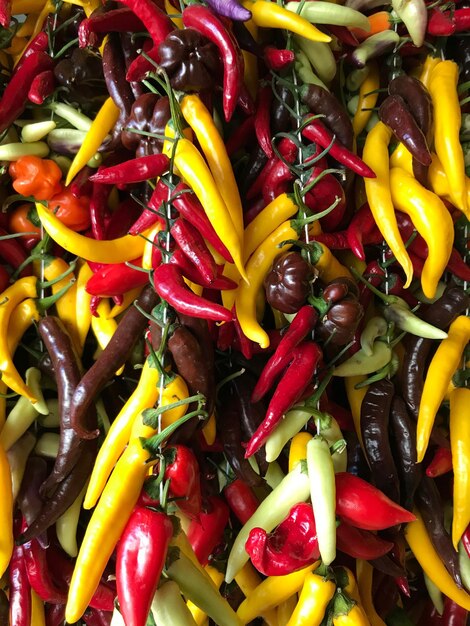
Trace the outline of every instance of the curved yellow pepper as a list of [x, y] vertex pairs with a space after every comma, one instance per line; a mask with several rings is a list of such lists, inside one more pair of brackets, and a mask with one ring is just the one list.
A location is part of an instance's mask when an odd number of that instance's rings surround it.
[[470, 484], [470, 421], [469, 417], [470, 395], [470, 388], [455, 388], [450, 395], [450, 420], [449, 425], [452, 456], [452, 463], [454, 475], [453, 490], [453, 509], [452, 538], [455, 549], [458, 550], [458, 544], [470, 521], [470, 500], [469, 496]]
[[365, 163], [374, 169], [377, 178], [368, 178], [364, 180], [367, 198], [372, 213], [378, 228], [398, 262], [402, 267], [405, 273], [406, 279], [405, 287], [410, 286], [413, 275], [413, 265], [405, 247], [398, 227], [391, 195], [390, 182], [388, 146], [392, 132], [385, 124], [379, 121], [368, 134], [365, 143], [362, 157]]
[[470, 339], [470, 318], [463, 315], [457, 318], [450, 326], [447, 338], [442, 341], [432, 359], [426, 375], [419, 409], [417, 425], [417, 461], [421, 463], [426, 452], [435, 417], [448, 389], [449, 382], [458, 368], [465, 348]]
[[51, 212], [38, 202], [36, 206], [39, 218], [44, 228], [53, 240], [69, 252], [88, 261], [99, 263], [121, 263], [138, 258], [142, 255], [145, 242], [143, 237], [127, 235], [113, 240], [96, 240], [85, 236], [73, 231], [67, 227]]
[[288, 471], [290, 472], [298, 463], [307, 458], [307, 444], [313, 437], [310, 433], [303, 431], [296, 434], [292, 439], [290, 444], [288, 462]]
[[5, 450], [0, 443], [0, 472], [1, 500], [2, 504], [0, 508], [0, 528], [2, 529], [0, 535], [0, 577], [2, 577], [8, 567], [12, 555], [14, 542], [13, 537], [13, 496], [9, 462]]
[[369, 72], [366, 78], [361, 85], [359, 91], [359, 97], [357, 109], [354, 115], [352, 122], [354, 133], [356, 137], [363, 131], [370, 119], [377, 102], [378, 96], [378, 90], [380, 86], [380, 76], [377, 62], [373, 61], [369, 65]]
[[368, 562], [357, 558], [356, 563], [357, 582], [360, 596], [362, 602], [362, 606], [371, 626], [386, 626], [385, 622], [380, 617], [377, 613], [373, 604], [372, 593], [372, 586], [373, 566]]
[[[53, 296], [62, 289], [69, 286], [67, 290], [55, 303], [56, 312], [58, 316], [63, 323], [72, 340], [74, 347], [78, 352], [80, 349], [80, 341], [78, 332], [77, 313], [77, 284], [75, 275], [72, 271], [57, 282], [53, 284], [51, 289]], [[57, 257], [44, 264], [44, 276], [46, 280], [53, 280], [71, 268], [69, 264], [60, 257]], [[86, 306], [86, 302], [81, 301], [80, 306]]]
[[425, 295], [431, 299], [435, 296], [438, 283], [448, 263], [452, 250], [454, 238], [454, 229], [452, 217], [441, 199], [435, 194], [424, 187], [410, 174], [400, 168], [391, 168], [390, 173], [391, 193], [392, 201], [397, 209], [409, 215], [414, 225], [426, 242], [428, 247], [428, 256], [424, 264], [421, 279], [422, 288]]
[[287, 625], [288, 626], [319, 626], [324, 618], [325, 612], [328, 605], [336, 590], [336, 584], [330, 580], [326, 580], [320, 575], [318, 575], [313, 572], [309, 572], [305, 578], [301, 593], [296, 607]]
[[[261, 584], [262, 580], [250, 561], [247, 561], [241, 570], [237, 574], [235, 577], [235, 581], [245, 596], [246, 598], [248, 596]], [[277, 626], [278, 622], [275, 610], [271, 609], [268, 611], [263, 612], [261, 616], [268, 625], [269, 626]]]

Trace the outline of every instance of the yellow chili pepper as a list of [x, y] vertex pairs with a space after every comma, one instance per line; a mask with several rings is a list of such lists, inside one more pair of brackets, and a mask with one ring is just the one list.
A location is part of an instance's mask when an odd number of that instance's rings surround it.
[[450, 420], [449, 424], [454, 478], [453, 489], [453, 508], [452, 539], [456, 551], [461, 537], [470, 522], [470, 500], [469, 496], [470, 482], [470, 421], [469, 417], [470, 395], [470, 388], [455, 388], [450, 395]]
[[244, 241], [243, 258], [245, 263], [256, 249], [275, 229], [298, 212], [298, 208], [290, 194], [282, 193], [266, 206], [250, 223], [246, 228], [244, 232]]
[[244, 624], [248, 623], [265, 612], [275, 607], [286, 600], [295, 593], [299, 592], [303, 585], [306, 575], [318, 566], [318, 561], [312, 565], [287, 575], [268, 577], [254, 589], [240, 605], [237, 611], [238, 616]]
[[177, 28], [181, 29], [184, 28], [182, 19], [178, 16], [178, 12], [175, 8], [171, 3], [170, 0], [164, 0], [165, 11]]
[[[114, 103], [110, 96], [103, 104], [95, 118], [79, 150], [73, 160], [66, 178], [66, 186], [68, 186], [73, 179], [94, 155], [107, 135], [112, 129], [118, 120], [120, 112], [119, 108]], [[138, 255], [132, 258], [137, 258]]]
[[413, 275], [413, 265], [404, 245], [398, 227], [391, 195], [389, 167], [388, 145], [391, 138], [392, 132], [384, 123], [378, 122], [368, 134], [365, 143], [362, 157], [365, 163], [373, 168], [377, 178], [364, 180], [368, 202], [377, 226], [398, 262], [402, 267], [405, 273], [406, 279], [405, 287], [410, 286]]
[[348, 568], [343, 566], [342, 568], [347, 576], [348, 581], [346, 586], [342, 587], [342, 591], [343, 591], [352, 599], [358, 603], [360, 602], [360, 597], [356, 579], [352, 571]]
[[336, 585], [333, 581], [324, 579], [322, 576], [310, 571], [305, 578], [301, 593], [296, 607], [287, 626], [319, 626], [323, 620], [326, 608], [336, 590]]
[[317, 41], [329, 43], [332, 38], [325, 34], [304, 18], [297, 14], [288, 10], [281, 6], [275, 3], [262, 0], [255, 0], [255, 3], [248, 0], [244, 0], [242, 4], [251, 11], [253, 21], [258, 27], [265, 28], [276, 28], [285, 29], [313, 41]]
[[19, 279], [12, 285], [5, 290], [0, 296], [0, 370], [3, 382], [12, 390], [27, 398], [34, 403], [36, 399], [31, 391], [21, 378], [13, 362], [12, 356], [8, 347], [8, 327], [11, 316], [15, 309], [24, 299], [36, 297], [36, 285], [37, 279], [34, 277], [27, 277]]
[[306, 460], [307, 456], [307, 444], [313, 437], [310, 433], [303, 431], [305, 432], [300, 432], [292, 438], [290, 445], [288, 463], [288, 469], [289, 473], [301, 460]]
[[76, 557], [78, 553], [77, 536], [77, 529], [82, 505], [86, 490], [86, 484], [80, 493], [72, 504], [58, 519], [55, 525], [57, 537], [60, 544], [64, 551], [71, 557]]
[[448, 337], [441, 342], [431, 361], [426, 375], [419, 409], [417, 425], [417, 461], [421, 462], [424, 458], [435, 417], [448, 388], [448, 384], [459, 365], [465, 348], [470, 338], [470, 317], [461, 315], [451, 325], [448, 331]]
[[145, 242], [142, 258], [142, 268], [148, 270], [152, 270], [153, 268], [152, 260], [153, 254], [155, 248], [154, 243], [155, 238], [162, 229], [161, 225], [159, 222], [150, 228], [147, 234], [147, 239]]
[[24, 52], [30, 43], [36, 36], [41, 30], [48, 15], [55, 11], [55, 7], [51, 0], [47, 0], [47, 2], [41, 4], [41, 11], [37, 16], [29, 38], [23, 45], [21, 52], [20, 51], [17, 58], [15, 61], [15, 67], [18, 62], [22, 56]]
[[[282, 224], [272, 233], [265, 240], [255, 251], [250, 258], [246, 267], [248, 282], [241, 282], [237, 290], [235, 303], [238, 320], [244, 334], [250, 339], [258, 343], [263, 348], [267, 348], [269, 344], [269, 337], [259, 324], [256, 318], [256, 297], [262, 286], [264, 278], [271, 267], [274, 260], [281, 251], [278, 245], [287, 240], [297, 240], [299, 235], [292, 227], [289, 220]], [[292, 244], [287, 244], [282, 247], [282, 251], [289, 250]]]
[[363, 608], [371, 626], [386, 626], [384, 622], [377, 613], [373, 604], [372, 595], [372, 588], [373, 566], [368, 562], [357, 558], [356, 565], [357, 581]]
[[424, 86], [428, 88], [431, 76], [434, 69], [442, 60], [439, 58], [428, 55], [426, 58], [421, 71], [420, 77], [419, 77]]
[[43, 601], [35, 591], [31, 588], [31, 626], [46, 626], [45, 613], [45, 606]]
[[349, 270], [339, 262], [339, 261], [325, 244], [318, 242], [315, 243], [321, 248], [321, 253], [317, 259], [312, 259], [313, 266], [318, 270], [320, 279], [323, 283], [327, 283], [340, 277], [348, 277], [352, 279], [352, 276]]
[[136, 388], [112, 423], [104, 441], [100, 448], [95, 462], [83, 505], [85, 509], [90, 509], [95, 505], [99, 498], [116, 462], [117, 462], [129, 440], [133, 424], [136, 418], [144, 409], [152, 407], [158, 399], [159, 391], [157, 387], [160, 375], [157, 369], [150, 366], [148, 359], [144, 365]]
[[354, 133], [356, 137], [363, 131], [369, 121], [377, 102], [378, 96], [378, 90], [380, 86], [380, 78], [378, 64], [373, 60], [369, 65], [369, 72], [366, 78], [362, 83], [359, 90], [359, 96], [358, 105], [352, 121]]
[[142, 291], [143, 287], [139, 287], [132, 289], [123, 294], [123, 300], [120, 305], [116, 304], [112, 307], [109, 313], [109, 318], [114, 318], [118, 316], [126, 310], [138, 297]]
[[348, 613], [344, 614], [339, 614], [333, 617], [333, 626], [371, 626], [372, 623], [369, 620], [363, 609], [359, 604], [355, 604]]
[[14, 15], [22, 14], [39, 13], [46, 3], [45, 0], [12, 0], [11, 10], [11, 14]]
[[417, 517], [416, 521], [408, 523], [405, 528], [405, 538], [413, 554], [423, 570], [433, 583], [440, 589], [442, 593], [467, 610], [470, 610], [470, 596], [464, 589], [459, 589], [451, 576], [447, 571], [440, 557], [437, 553], [432, 543], [420, 513], [415, 509], [412, 513]]
[[362, 403], [368, 389], [368, 386], [362, 387], [356, 390], [355, 385], [362, 382], [367, 379], [367, 375], [359, 375], [355, 376], [351, 376], [344, 379], [346, 393], [354, 422], [355, 430], [362, 448], [363, 448], [362, 436], [360, 423], [361, 409]]
[[[113, 471], [88, 524], [77, 558], [70, 585], [65, 614], [66, 622], [73, 623], [77, 622], [85, 611], [96, 589], [108, 561], [112, 554], [137, 501], [148, 471], [149, 452], [144, 449], [139, 438], [133, 438], [119, 459]], [[141, 436], [148, 436], [156, 432], [142, 425]]]
[[434, 111], [434, 143], [436, 152], [444, 168], [449, 182], [450, 192], [454, 205], [464, 212], [468, 212], [464, 155], [459, 137], [461, 125], [461, 109], [457, 89], [459, 73], [459, 67], [455, 62], [448, 60], [439, 63], [435, 66], [430, 77], [428, 88], [432, 99]]
[[74, 292], [76, 297], [75, 302], [76, 333], [78, 344], [78, 353], [81, 357], [91, 323], [92, 316], [90, 308], [91, 300], [91, 295], [85, 290], [86, 284], [93, 274], [88, 264], [85, 261], [80, 267], [77, 274], [77, 279]]
[[9, 564], [13, 549], [13, 501], [12, 486], [10, 474], [10, 468], [4, 447], [0, 443], [0, 496], [2, 504], [0, 508], [0, 527], [2, 530], [0, 534], [0, 578], [3, 576]]
[[[99, 304], [96, 311], [98, 315], [93, 315], [91, 321], [91, 327], [96, 339], [98, 343], [98, 349], [94, 356], [95, 360], [103, 349], [104, 350], [109, 343], [117, 329], [118, 325], [116, 319], [109, 317], [110, 311], [110, 305], [108, 299], [103, 299]], [[117, 376], [121, 375], [124, 370], [124, 366], [123, 364], [116, 373]]]
[[279, 626], [287, 626], [288, 623], [294, 611], [298, 601], [298, 594], [294, 594], [283, 602], [277, 607], [277, 618]]
[[37, 14], [29, 14], [25, 20], [21, 25], [16, 32], [16, 36], [21, 37], [28, 37], [32, 35], [37, 18]]
[[[246, 281], [246, 275], [242, 259], [242, 243], [229, 212], [211, 172], [202, 155], [190, 140], [184, 138], [177, 139], [176, 146], [169, 142], [167, 146], [163, 148], [163, 152], [174, 158], [174, 162], [182, 177], [192, 189], [201, 203], [207, 216], [219, 237], [229, 250], [240, 274]], [[174, 136], [174, 131], [171, 126], [167, 125], [164, 134], [169, 137]]]
[[96, 240], [72, 231], [67, 227], [52, 213], [47, 210], [43, 205], [38, 203], [36, 206], [39, 218], [44, 228], [54, 241], [66, 249], [72, 254], [94, 263], [120, 263], [138, 258], [142, 255], [145, 241], [143, 237], [127, 235], [113, 240]]
[[435, 296], [437, 285], [448, 263], [452, 250], [454, 238], [454, 229], [452, 217], [441, 199], [436, 195], [424, 187], [411, 175], [400, 168], [391, 168], [390, 173], [391, 193], [392, 201], [397, 209], [409, 215], [417, 230], [424, 239], [428, 247], [428, 255], [424, 264], [421, 279], [422, 290], [425, 296], [431, 299]]
[[413, 169], [412, 160], [413, 158], [411, 154], [404, 144], [400, 142], [394, 150], [390, 158], [390, 166], [394, 168], [398, 167], [403, 169], [411, 175], [413, 175]]
[[[452, 199], [450, 191], [450, 185], [443, 167], [437, 155], [432, 154], [432, 162], [428, 172], [428, 177], [432, 190], [439, 196], [451, 202], [452, 202]], [[470, 207], [470, 178], [466, 176], [466, 184], [467, 206]], [[470, 218], [470, 208], [468, 208], [466, 212], [464, 213], [469, 220]]]
[[204, 425], [201, 430], [205, 441], [208, 446], [213, 445], [215, 441], [217, 428], [215, 415], [214, 411], [209, 417], [207, 421]]
[[[246, 598], [248, 596], [261, 584], [262, 580], [258, 573], [249, 560], [238, 573], [235, 577], [235, 581], [245, 596]], [[278, 626], [278, 620], [274, 608], [267, 611], [264, 611], [261, 616], [268, 625], [269, 626]]]
[[213, 120], [212, 116], [197, 94], [185, 95], [181, 102], [181, 109], [184, 117], [194, 132], [206, 159], [215, 182], [225, 203], [241, 243], [243, 240], [243, 211], [238, 186], [236, 182], [231, 163], [223, 140]]

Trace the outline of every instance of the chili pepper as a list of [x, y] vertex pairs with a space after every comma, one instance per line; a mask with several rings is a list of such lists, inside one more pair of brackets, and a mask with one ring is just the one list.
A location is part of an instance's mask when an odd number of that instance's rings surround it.
[[461, 537], [470, 522], [470, 511], [465, 494], [467, 487], [467, 467], [470, 458], [470, 454], [468, 449], [467, 420], [462, 417], [466, 414], [467, 409], [465, 404], [468, 399], [467, 388], [461, 387], [453, 390], [450, 395], [450, 421], [449, 425], [452, 456], [452, 462], [454, 475], [453, 498], [453, 507], [454, 505], [452, 528], [452, 539], [455, 550]]
[[[324, 125], [336, 136], [338, 140], [346, 149], [351, 151], [353, 146], [353, 132], [351, 122], [344, 109], [335, 96], [320, 86], [311, 84], [302, 86], [301, 93], [302, 101], [307, 105], [312, 113], [323, 116]], [[330, 139], [328, 146], [332, 143]]]
[[446, 569], [460, 588], [462, 585], [458, 561], [458, 553], [453, 549], [451, 538], [445, 528], [444, 523], [444, 512], [442, 500], [438, 490], [433, 480], [424, 476], [418, 487], [416, 494], [416, 504], [422, 516], [422, 520], [425, 526], [434, 547]]
[[245, 0], [244, 4], [251, 12], [253, 21], [258, 27], [265, 28], [275, 28], [285, 29], [302, 36], [310, 40], [328, 43], [332, 40], [330, 37], [322, 32], [300, 15], [278, 5], [269, 6], [265, 6], [258, 0], [253, 1]]
[[459, 589], [451, 576], [447, 571], [440, 557], [435, 550], [428, 534], [423, 520], [417, 511], [415, 511], [416, 521], [409, 523], [405, 528], [405, 538], [419, 564], [427, 575], [443, 593], [463, 608], [470, 610], [470, 597], [465, 590]]
[[[215, 278], [209, 281], [200, 273], [198, 266], [194, 265], [183, 252], [181, 249], [176, 249], [172, 254], [169, 263], [176, 266], [183, 276], [196, 285], [199, 285], [214, 290], [234, 290], [237, 286], [236, 282], [225, 276], [220, 274]], [[158, 262], [153, 262], [154, 266], [159, 265], [162, 259], [158, 259]]]
[[56, 85], [53, 71], [49, 69], [36, 75], [32, 82], [27, 95], [28, 99], [35, 104], [41, 105], [53, 92]]
[[[23, 264], [27, 257], [24, 249], [18, 241], [14, 238], [4, 239], [4, 237], [8, 237], [8, 232], [0, 227], [1, 246], [0, 255], [12, 268], [17, 269]], [[31, 274], [30, 268], [25, 267], [20, 274], [21, 278], [23, 278]]]
[[9, 593], [10, 619], [8, 623], [12, 626], [22, 626], [31, 622], [31, 592], [23, 554], [23, 546], [14, 546], [10, 563], [9, 572]]
[[259, 505], [259, 500], [250, 486], [240, 478], [237, 478], [224, 487], [223, 494], [231, 510], [242, 524], [245, 524], [255, 512]]
[[396, 395], [392, 402], [390, 416], [391, 429], [393, 436], [393, 451], [395, 452], [396, 466], [400, 477], [402, 498], [400, 502], [406, 509], [411, 510], [415, 492], [422, 477], [422, 471], [420, 467], [416, 462], [416, 449], [415, 445], [416, 437], [416, 428], [408, 413], [406, 405], [403, 399]]
[[[166, 13], [157, 6], [148, 0], [143, 1], [129, 0], [119, 0], [124, 4], [128, 6], [148, 31], [155, 47], [156, 47], [164, 40], [166, 36], [174, 30], [174, 25]], [[103, 27], [104, 32], [108, 32], [108, 26], [105, 31]]]
[[329, 153], [332, 157], [350, 169], [355, 173], [363, 177], [370, 178], [375, 178], [376, 176], [373, 170], [367, 165], [356, 155], [338, 141], [334, 141], [334, 137], [320, 120], [310, 120], [309, 124], [303, 128], [302, 133], [309, 140], [318, 144], [323, 148], [330, 148]]
[[349, 473], [336, 473], [336, 511], [337, 515], [356, 527], [365, 530], [379, 530], [391, 527], [412, 520], [415, 516], [393, 502], [379, 490], [360, 478]]
[[312, 626], [319, 626], [323, 619], [328, 605], [336, 590], [336, 584], [334, 581], [324, 577], [320, 572], [309, 572], [305, 578], [299, 599], [288, 623], [290, 625], [297, 624], [300, 626], [305, 626], [308, 624]]
[[[112, 97], [114, 104], [120, 109], [120, 118], [114, 131], [114, 134], [120, 135], [121, 130], [125, 125], [125, 120], [129, 117], [134, 99], [131, 87], [127, 82], [125, 78], [126, 67], [124, 55], [120, 41], [119, 35], [114, 33], [108, 33], [106, 41], [104, 45], [102, 58], [103, 62], [103, 73], [109, 95]], [[123, 9], [128, 15], [131, 22], [135, 18], [134, 14], [130, 11]], [[79, 27], [79, 41], [80, 39], [80, 30], [83, 23], [90, 20], [84, 20]], [[128, 23], [127, 29], [131, 30]], [[88, 36], [91, 30], [88, 30]]]
[[443, 61], [435, 66], [431, 75], [428, 88], [433, 102], [435, 123], [434, 140], [436, 153], [442, 164], [450, 185], [450, 193], [453, 203], [464, 213], [468, 211], [463, 154], [459, 139], [461, 116], [460, 106], [456, 89], [459, 70], [458, 65], [452, 61]]
[[343, 521], [337, 528], [336, 536], [338, 549], [351, 557], [359, 559], [371, 560], [385, 555], [392, 549], [393, 544], [369, 532], [357, 528]]
[[200, 482], [199, 466], [196, 457], [189, 447], [179, 445], [175, 445], [165, 448], [165, 455], [166, 463], [164, 476], [166, 480], [171, 480], [169, 490], [172, 496], [178, 498], [177, 505], [184, 513], [190, 517], [198, 516], [201, 510], [201, 504], [202, 500]]
[[248, 115], [245, 119], [237, 128], [236, 131], [229, 135], [226, 141], [226, 150], [229, 157], [231, 157], [247, 145], [252, 135], [254, 124], [254, 115]]
[[304, 305], [299, 311], [290, 325], [287, 331], [281, 340], [274, 353], [270, 358], [259, 377], [251, 398], [253, 402], [257, 402], [267, 393], [283, 370], [288, 364], [291, 359], [291, 352], [314, 328], [318, 320], [318, 315], [314, 308], [308, 305]]
[[454, 19], [451, 16], [450, 12], [440, 11], [442, 10], [435, 8], [431, 9], [426, 28], [428, 34], [440, 36], [450, 36], [455, 32], [456, 28]]
[[312, 342], [299, 343], [291, 352], [288, 367], [284, 376], [278, 385], [274, 394], [269, 404], [265, 418], [249, 441], [246, 447], [245, 457], [247, 458], [256, 452], [266, 440], [284, 414], [302, 395], [309, 383], [322, 357], [322, 352], [318, 345]]
[[470, 318], [463, 316], [459, 316], [452, 323], [448, 332], [448, 337], [441, 342], [429, 366], [424, 384], [422, 397], [419, 407], [417, 427], [417, 444], [418, 462], [422, 461], [427, 448], [430, 434], [437, 411], [445, 395], [450, 380], [458, 366], [464, 349], [470, 337]]
[[166, 263], [159, 266], [154, 273], [154, 284], [156, 292], [160, 297], [168, 302], [179, 312], [186, 313], [193, 316], [216, 321], [221, 321], [230, 322], [232, 317], [230, 311], [221, 306], [206, 299], [196, 295], [188, 288], [184, 282], [182, 274], [178, 267], [174, 265]]
[[232, 38], [219, 19], [209, 8], [200, 6], [185, 7], [187, 8], [183, 12], [183, 23], [186, 28], [193, 28], [199, 32], [216, 45], [220, 53], [224, 67], [223, 109], [226, 121], [230, 120], [234, 111], [240, 91], [242, 78], [238, 52], [236, 41]]
[[20, 194], [26, 196], [33, 196], [38, 200], [49, 200], [57, 193], [61, 190], [60, 181], [62, 177], [62, 172], [55, 162], [47, 159], [43, 159], [33, 156], [24, 156], [9, 165], [9, 173], [13, 181], [13, 188]]
[[188, 258], [197, 268], [204, 280], [210, 285], [215, 278], [217, 273], [217, 268], [214, 260], [202, 237], [198, 231], [192, 230], [187, 221], [182, 218], [178, 218], [173, 224], [170, 231], [171, 234], [183, 252]]
[[257, 106], [254, 119], [254, 126], [255, 132], [259, 145], [263, 150], [268, 158], [272, 158], [274, 153], [271, 142], [270, 113], [273, 97], [271, 87], [270, 85], [264, 85], [260, 90], [258, 95]]
[[394, 391], [394, 384], [385, 378], [369, 386], [361, 406], [361, 430], [364, 447], [375, 485], [393, 501], [399, 502], [399, 484], [397, 471], [390, 446], [390, 441], [388, 435], [388, 425]]
[[364, 560], [358, 559], [356, 563], [357, 582], [361, 600], [362, 607], [367, 618], [373, 626], [383, 626], [384, 623], [377, 613], [373, 603], [372, 593], [373, 571], [373, 566], [368, 562]]
[[363, 159], [366, 163], [374, 166], [377, 179], [365, 179], [365, 186], [370, 209], [378, 227], [397, 260], [404, 270], [407, 279], [404, 287], [409, 287], [413, 273], [412, 263], [406, 250], [398, 228], [394, 207], [392, 200], [388, 159], [388, 144], [392, 133], [381, 121], [368, 133], [363, 153]]
[[308, 574], [317, 566], [318, 562], [294, 573], [281, 576], [268, 577], [255, 588], [240, 605], [237, 611], [237, 615], [242, 622], [246, 623], [265, 613], [286, 600], [294, 594], [300, 591]]
[[249, 11], [239, 4], [238, 0], [230, 0], [230, 2], [223, 2], [220, 0], [209, 0], [208, 4], [211, 6], [214, 11], [221, 15], [232, 19], [233, 20], [246, 21], [250, 19], [251, 15], [250, 11]]
[[426, 475], [431, 478], [436, 478], [449, 472], [452, 470], [452, 454], [450, 449], [442, 447], [438, 447], [435, 452], [433, 457], [431, 461], [428, 465], [426, 469]]
[[228, 560], [226, 572], [226, 581], [231, 582], [236, 575], [248, 560], [248, 555], [245, 551], [244, 546], [252, 529], [259, 527], [268, 532], [272, 531], [275, 527], [283, 521], [288, 514], [292, 506], [308, 499], [310, 492], [310, 485], [308, 477], [302, 468], [302, 464], [298, 464], [292, 471], [288, 473], [278, 486], [262, 501], [254, 514], [243, 527], [238, 534], [232, 547]]
[[168, 200], [169, 196], [169, 188], [164, 181], [160, 178], [157, 182], [154, 190], [147, 204], [147, 208], [144, 208], [137, 220], [133, 223], [128, 232], [132, 235], [137, 235], [159, 223], [162, 219], [159, 213], [162, 207], [164, 202]]
[[173, 525], [170, 518], [166, 514], [142, 507], [136, 507], [129, 518], [118, 545], [116, 569], [118, 599], [125, 622], [130, 626], [145, 626], [154, 594], [156, 590], [165, 561], [170, 540], [173, 534]]
[[250, 533], [245, 546], [253, 564], [259, 572], [266, 576], [279, 576], [289, 574], [314, 563], [319, 557], [319, 552], [314, 515], [311, 504], [301, 503], [292, 507], [287, 517], [269, 535], [263, 528], [253, 528]]
[[10, 24], [11, 16], [11, 4], [10, 0], [3, 0], [0, 5], [0, 23], [4, 28], [8, 28]]
[[57, 587], [50, 574], [47, 562], [47, 551], [41, 547], [36, 539], [33, 539], [22, 547], [23, 555], [29, 581], [31, 587], [39, 596], [44, 601], [54, 604], [64, 604], [66, 600], [66, 593]]
[[154, 154], [152, 155], [132, 159], [107, 168], [102, 167], [98, 169], [97, 173], [90, 177], [91, 182], [120, 185], [140, 182], [160, 176], [168, 169], [169, 164], [169, 160], [167, 156], [162, 154]]
[[468, 610], [462, 608], [459, 604], [446, 597], [444, 605], [443, 622], [446, 626], [463, 626], [467, 623]]
[[[365, 260], [365, 254], [363, 244], [368, 242], [367, 240], [372, 237], [372, 233], [377, 230], [377, 227], [373, 216], [367, 203], [365, 203], [353, 216], [346, 230], [347, 243], [355, 255], [361, 260]], [[375, 238], [371, 243], [376, 243]]]
[[90, 17], [81, 20], [78, 30], [79, 45], [81, 49], [90, 46], [97, 48], [101, 45], [102, 41], [103, 35], [112, 32], [139, 32], [144, 28], [141, 20], [136, 16], [134, 12], [127, 8], [111, 9], [103, 13], [96, 12]]
[[86, 289], [87, 293], [104, 297], [115, 296], [126, 292], [136, 287], [143, 286], [148, 283], [148, 273], [131, 266], [140, 266], [140, 259], [135, 259], [129, 266], [125, 263], [104, 265], [101, 269], [94, 273], [86, 283]]
[[263, 49], [263, 58], [268, 68], [273, 71], [280, 71], [289, 67], [295, 62], [295, 53], [291, 50], [283, 49], [279, 49], [267, 44]]
[[190, 524], [188, 530], [188, 539], [201, 565], [206, 565], [213, 551], [222, 539], [223, 533], [229, 518], [229, 508], [221, 498], [214, 496], [210, 496], [207, 500], [208, 510], [200, 513], [197, 519], [193, 519]]
[[167, 581], [156, 592], [153, 599], [151, 607], [152, 615], [156, 622], [162, 626], [169, 626], [176, 622], [184, 626], [192, 626], [196, 623], [186, 603], [182, 597], [179, 587], [175, 582]]
[[45, 620], [47, 626], [62, 626], [65, 620], [65, 606], [58, 604], [49, 604], [46, 608]]
[[[81, 438], [93, 438], [97, 436], [98, 431], [88, 431], [86, 424], [82, 424], [84, 417], [94, 399], [123, 363], [128, 359], [136, 341], [146, 324], [146, 319], [137, 307], [131, 307], [125, 314], [111, 340], [94, 364], [83, 377], [75, 389], [72, 400], [72, 405], [69, 417], [71, 426]], [[148, 313], [155, 304], [155, 294], [149, 286], [143, 290], [137, 301], [139, 308]]]
[[361, 84], [359, 89], [358, 102], [357, 107], [352, 122], [354, 133], [356, 137], [363, 131], [367, 124], [377, 103], [378, 95], [378, 89], [380, 85], [380, 80], [377, 62], [371, 61], [368, 66], [369, 70], [367, 77]]
[[28, 56], [23, 59], [20, 66], [16, 68], [12, 76], [6, 86], [0, 101], [0, 107], [2, 112], [0, 120], [0, 132], [6, 130], [23, 112], [27, 104], [28, 93], [34, 78], [39, 74], [52, 68], [53, 62], [50, 56], [43, 51], [39, 50], [33, 50]]

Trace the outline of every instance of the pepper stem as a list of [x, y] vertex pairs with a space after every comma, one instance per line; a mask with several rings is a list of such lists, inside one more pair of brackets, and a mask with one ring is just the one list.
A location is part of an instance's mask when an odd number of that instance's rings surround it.
[[360, 274], [354, 267], [350, 267], [350, 270], [354, 277], [366, 285], [369, 290], [370, 290], [378, 297], [387, 305], [395, 304], [399, 303], [401, 299], [396, 296], [391, 295], [387, 295], [382, 292], [375, 287]]

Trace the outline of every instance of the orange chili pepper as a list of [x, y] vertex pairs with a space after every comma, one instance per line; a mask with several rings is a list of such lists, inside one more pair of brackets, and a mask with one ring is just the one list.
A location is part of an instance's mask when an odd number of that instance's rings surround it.
[[37, 200], [49, 200], [61, 190], [61, 186], [60, 181], [62, 177], [62, 173], [59, 167], [54, 161], [47, 159], [42, 159], [36, 156], [28, 155], [19, 158], [17, 161], [11, 163], [9, 167], [9, 173], [13, 180], [13, 188], [20, 194], [26, 196], [32, 196]]

